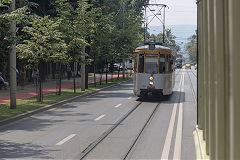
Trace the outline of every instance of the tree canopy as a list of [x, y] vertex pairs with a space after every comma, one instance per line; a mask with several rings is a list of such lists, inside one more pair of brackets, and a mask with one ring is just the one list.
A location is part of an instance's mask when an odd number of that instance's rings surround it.
[[65, 42], [60, 38], [62, 38], [62, 34], [58, 29], [61, 22], [61, 20], [57, 20], [57, 21], [50, 20], [48, 16], [42, 17], [37, 16], [35, 17], [34, 17], [32, 22], [30, 22], [30, 26], [25, 26], [22, 31], [26, 33], [30, 38], [17, 45], [18, 56], [20, 59], [24, 59], [31, 65], [36, 65], [40, 63], [41, 62], [59, 62], [66, 63], [68, 60], [68, 56], [66, 52], [67, 47]]
[[[87, 57], [85, 61], [86, 63], [94, 60], [95, 62], [118, 61], [123, 58], [129, 58], [138, 44], [143, 39], [142, 30], [142, 22], [143, 16], [142, 9], [145, 3], [148, 3], [148, 0], [141, 0], [137, 1], [127, 0], [46, 0], [20, 0], [16, 2], [17, 10], [11, 13], [1, 12], [0, 21], [1, 43], [5, 47], [1, 47], [1, 56], [6, 59], [8, 58], [8, 49], [11, 43], [9, 33], [9, 27], [11, 22], [13, 21], [17, 22], [17, 44], [18, 58], [25, 59], [29, 65], [39, 63], [40, 61], [49, 62], [53, 62], [57, 61], [62, 62], [70, 61], [74, 59], [80, 61], [82, 56]], [[0, 7], [10, 6], [11, 0], [0, 0]], [[84, 49], [86, 46], [90, 46], [90, 53], [85, 53]]]
[[197, 60], [197, 36], [198, 35], [194, 34], [192, 36], [188, 38], [188, 42], [185, 46], [185, 48], [188, 53], [190, 57], [191, 61], [196, 62]]
[[[180, 46], [176, 43], [175, 38], [176, 40], [176, 36], [172, 34], [172, 33], [171, 29], [166, 29], [165, 32], [165, 38], [164, 42], [166, 46], [170, 47], [173, 51], [173, 52], [176, 56], [178, 51], [179, 53], [180, 49]], [[149, 37], [153, 37], [148, 40], [150, 41], [156, 41], [162, 43], [163, 43], [163, 34], [162, 32], [157, 35], [152, 35]]]

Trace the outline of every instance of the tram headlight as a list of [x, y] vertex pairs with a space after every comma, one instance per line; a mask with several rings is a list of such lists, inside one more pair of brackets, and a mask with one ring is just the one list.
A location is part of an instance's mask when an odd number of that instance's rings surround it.
[[153, 82], [151, 81], [148, 83], [151, 85], [153, 85]]
[[150, 78], [149, 76], [149, 80], [153, 81], [151, 80], [155, 79], [151, 76]]

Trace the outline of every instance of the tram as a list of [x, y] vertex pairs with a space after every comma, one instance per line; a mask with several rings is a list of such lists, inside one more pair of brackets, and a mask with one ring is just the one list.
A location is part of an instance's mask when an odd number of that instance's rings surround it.
[[135, 49], [134, 54], [134, 94], [139, 97], [145, 97], [149, 95], [149, 94], [162, 96], [163, 95], [171, 95], [175, 84], [175, 57], [174, 57], [170, 48], [162, 46], [160, 43], [150, 42], [149, 42]]
[[176, 61], [176, 67], [181, 69], [182, 68], [182, 64], [183, 62], [182, 58], [177, 58]]

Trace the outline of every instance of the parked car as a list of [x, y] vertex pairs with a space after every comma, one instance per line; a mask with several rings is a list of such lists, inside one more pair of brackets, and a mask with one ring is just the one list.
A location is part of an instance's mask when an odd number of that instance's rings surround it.
[[186, 64], [185, 67], [185, 69], [191, 69], [191, 65], [190, 64]]

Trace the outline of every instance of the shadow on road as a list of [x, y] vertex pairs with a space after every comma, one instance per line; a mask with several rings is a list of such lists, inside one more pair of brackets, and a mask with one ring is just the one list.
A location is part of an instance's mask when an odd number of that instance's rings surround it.
[[172, 95], [164, 96], [155, 95], [151, 95], [147, 97], [137, 99], [137, 101], [148, 102], [164, 103], [166, 104], [181, 103], [185, 102], [185, 92], [175, 91], [174, 90]]
[[15, 143], [7, 141], [4, 141], [0, 140], [0, 159], [21, 159], [31, 159], [38, 158], [45, 159], [53, 159], [53, 157], [50, 157], [48, 156], [50, 152], [56, 151], [58, 150], [50, 149], [44, 149], [46, 148], [38, 145], [34, 145], [29, 143], [22, 144], [24, 143]]

